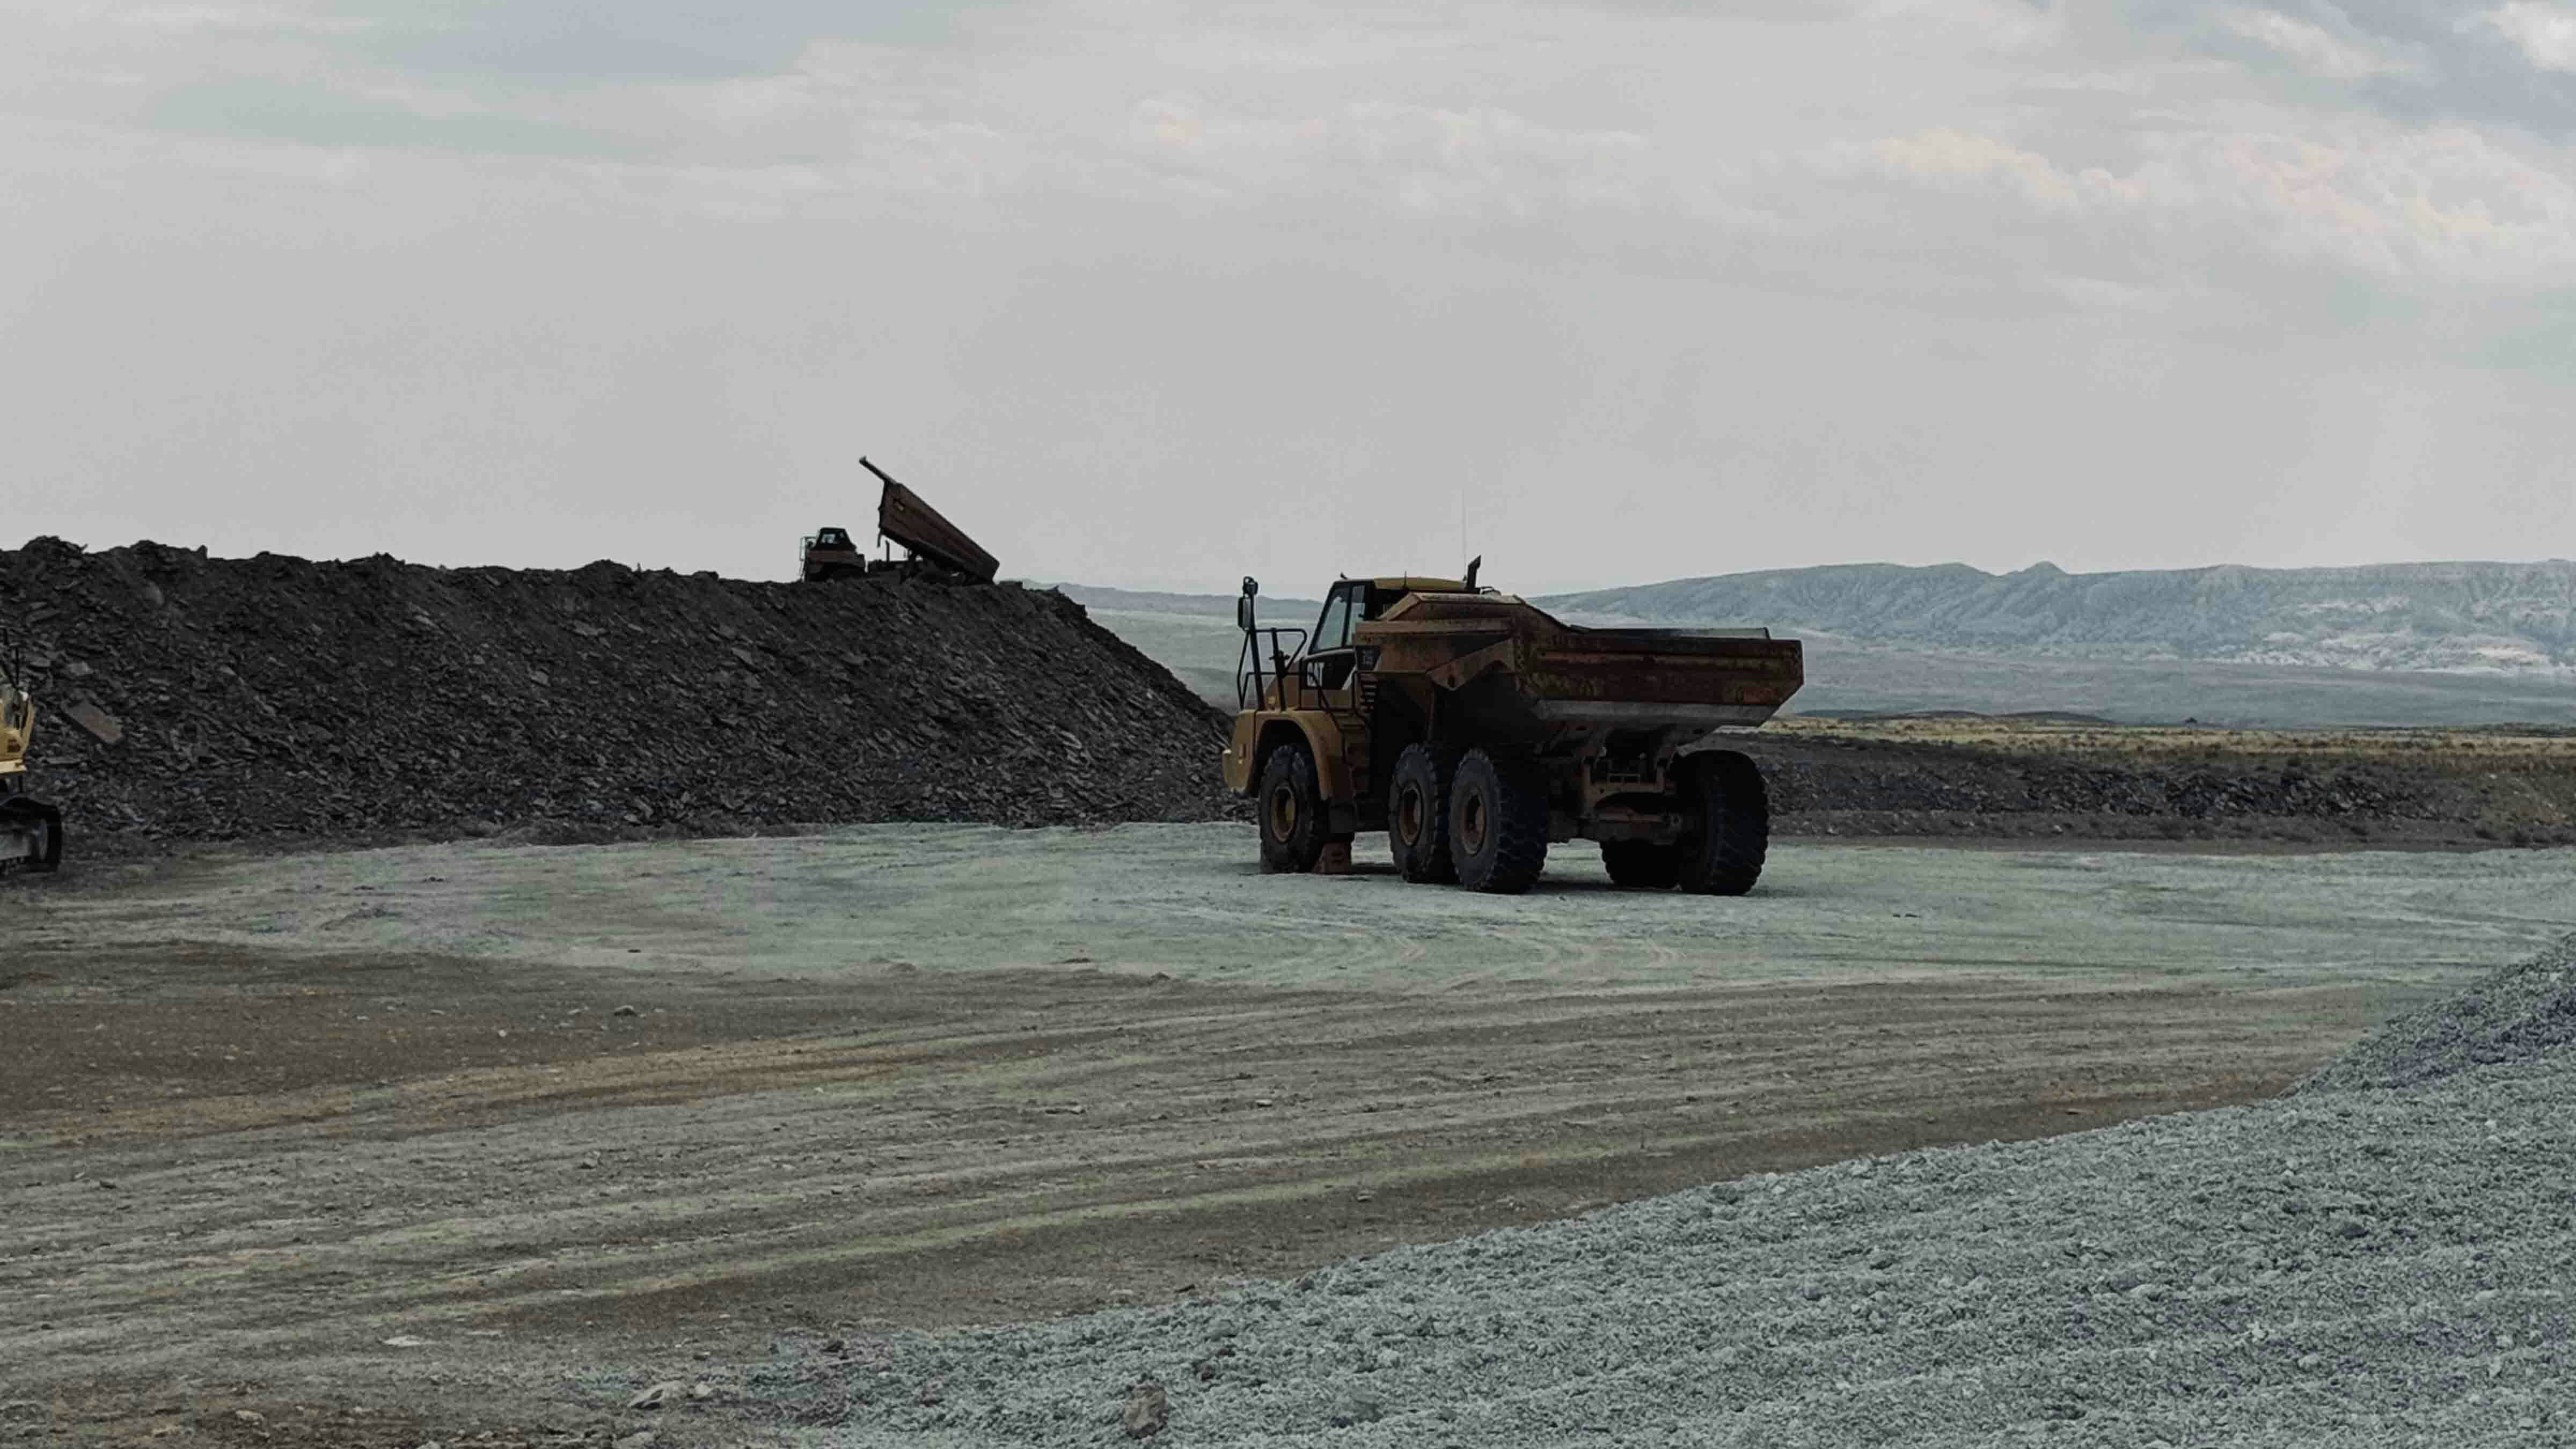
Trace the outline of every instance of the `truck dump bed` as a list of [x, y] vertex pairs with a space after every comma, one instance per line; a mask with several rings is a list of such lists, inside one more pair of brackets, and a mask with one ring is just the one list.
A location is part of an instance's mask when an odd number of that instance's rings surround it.
[[1803, 683], [1803, 654], [1797, 640], [1772, 640], [1764, 630], [1721, 631], [1589, 628], [1567, 624], [1517, 597], [1496, 594], [1416, 593], [1356, 630], [1361, 650], [1375, 649], [1377, 675], [1398, 688], [1415, 679], [1435, 687], [1495, 727], [1544, 745], [1549, 737], [1615, 731], [1675, 732], [1758, 725], [1776, 713]]
[[976, 582], [991, 583], [998, 574], [998, 561], [928, 503], [863, 456], [860, 465], [879, 478], [883, 485], [878, 516], [878, 531], [883, 537], [903, 546], [917, 559], [926, 560], [940, 568]]

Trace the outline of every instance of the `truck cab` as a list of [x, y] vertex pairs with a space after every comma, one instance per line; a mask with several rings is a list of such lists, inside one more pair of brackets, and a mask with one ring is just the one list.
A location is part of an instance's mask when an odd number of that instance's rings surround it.
[[1281, 745], [1302, 740], [1312, 755], [1332, 838], [1346, 840], [1357, 831], [1385, 829], [1381, 793], [1373, 789], [1374, 739], [1407, 734], [1400, 721], [1377, 722], [1372, 677], [1380, 650], [1363, 639], [1363, 628], [1416, 592], [1463, 592], [1472, 586], [1459, 580], [1414, 576], [1338, 579], [1327, 592], [1313, 629], [1256, 629], [1250, 621], [1251, 593], [1245, 595], [1246, 644], [1238, 675], [1239, 710], [1223, 766], [1227, 786], [1238, 794], [1251, 795], [1262, 763]]
[[802, 539], [800, 549], [800, 578], [807, 582], [818, 582], [834, 578], [863, 575], [867, 570], [868, 560], [843, 527], [824, 526]]
[[[1327, 593], [1307, 653], [1319, 682], [1329, 689], [1343, 689], [1362, 666], [1361, 626], [1376, 620], [1405, 597], [1416, 592], [1458, 592], [1468, 587], [1460, 581], [1410, 576], [1338, 580]], [[1375, 651], [1368, 651], [1372, 665]]]

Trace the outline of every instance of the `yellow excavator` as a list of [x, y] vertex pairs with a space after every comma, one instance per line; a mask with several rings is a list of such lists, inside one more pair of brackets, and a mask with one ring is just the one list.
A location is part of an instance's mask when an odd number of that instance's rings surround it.
[[33, 872], [50, 872], [59, 869], [64, 837], [60, 809], [27, 793], [26, 758], [34, 734], [35, 715], [33, 697], [17, 682], [22, 672], [0, 661], [0, 873], [22, 868]]

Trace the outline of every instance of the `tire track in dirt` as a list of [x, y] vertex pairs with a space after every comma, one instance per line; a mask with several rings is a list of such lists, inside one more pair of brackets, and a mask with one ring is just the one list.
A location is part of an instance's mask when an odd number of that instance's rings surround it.
[[[0, 1272], [0, 1335], [27, 1345], [41, 1377], [179, 1374], [212, 1358], [243, 1366], [382, 1352], [380, 1340], [407, 1335], [499, 1366], [513, 1343], [662, 1334], [758, 1303], [776, 1321], [941, 1323], [1044, 1315], [1313, 1266], [1357, 1251], [1550, 1217], [1672, 1186], [1920, 1141], [2022, 1136], [2273, 1091], [2348, 1037], [2376, 999], [2341, 990], [2077, 989], [2013, 978], [1651, 990], [1445, 991], [1434, 1015], [1415, 996], [1252, 990], [1094, 975], [873, 973], [857, 983], [882, 1028], [818, 1034], [812, 983], [733, 983], [619, 1020], [637, 1039], [529, 1028], [533, 997], [555, 1011], [568, 983], [456, 964], [434, 993], [441, 1027], [524, 1058], [365, 1081], [386, 1059], [327, 1049], [360, 1000], [342, 979], [263, 962], [260, 1012], [214, 1030], [250, 1055], [302, 1046], [302, 1083], [39, 1111], [12, 1123], [5, 1198], [19, 1234]], [[156, 987], [114, 1000], [70, 987], [12, 992], [14, 1020], [75, 1051], [169, 1028], [196, 1010], [173, 994], [233, 989], [247, 964], [205, 952], [143, 971]], [[667, 1041], [673, 1009], [692, 1012], [699, 1040]]]

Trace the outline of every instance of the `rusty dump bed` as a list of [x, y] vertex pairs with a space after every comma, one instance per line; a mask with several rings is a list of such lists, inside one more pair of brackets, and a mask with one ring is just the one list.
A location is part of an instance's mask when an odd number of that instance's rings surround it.
[[1566, 624], [1516, 596], [1480, 593], [1417, 593], [1357, 629], [1360, 647], [1377, 649], [1375, 671], [1390, 683], [1417, 675], [1491, 720], [1530, 735], [1550, 735], [1572, 730], [1671, 731], [1758, 725], [1776, 713], [1804, 682], [1800, 642], [1771, 639], [1764, 630], [1720, 631], [1589, 628]]
[[980, 582], [991, 582], [998, 573], [998, 561], [906, 486], [887, 478], [884, 482], [878, 518], [879, 532], [885, 537], [947, 569]]

